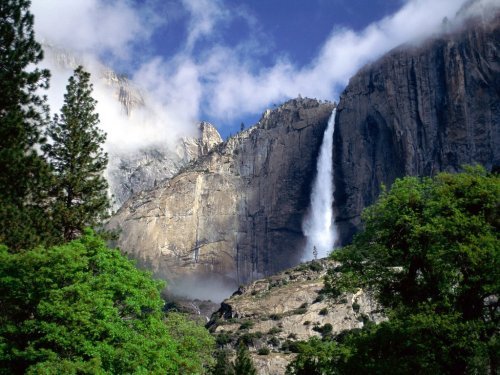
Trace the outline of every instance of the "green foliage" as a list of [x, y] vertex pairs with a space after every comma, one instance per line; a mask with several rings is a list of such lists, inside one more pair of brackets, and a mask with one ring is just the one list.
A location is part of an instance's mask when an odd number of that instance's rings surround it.
[[41, 47], [35, 40], [33, 26], [33, 17], [29, 10], [29, 0], [3, 0], [0, 4], [0, 174], [0, 243], [6, 244], [13, 249], [29, 248], [50, 237], [51, 230], [50, 221], [46, 220], [45, 195], [50, 178], [48, 166], [34, 149], [45, 141], [41, 138], [41, 127], [45, 125], [48, 119], [48, 109], [45, 98], [40, 96], [39, 91], [48, 88], [49, 72], [34, 67], [44, 57]]
[[299, 353], [300, 351], [300, 342], [288, 340], [286, 340], [281, 346], [281, 350], [286, 352]]
[[278, 347], [280, 344], [280, 342], [278, 338], [273, 336], [274, 337], [272, 337], [268, 340], [268, 344], [273, 345], [271, 346]]
[[268, 334], [272, 335], [277, 334], [282, 332], [282, 329], [281, 329], [277, 327], [273, 326], [270, 330], [269, 328]]
[[315, 272], [319, 272], [323, 270], [323, 268], [322, 264], [316, 261], [313, 261], [309, 263], [309, 269]]
[[233, 340], [230, 334], [229, 334], [225, 332], [221, 332], [223, 333], [219, 333], [216, 337], [216, 343], [219, 347], [223, 347], [223, 346], [232, 342]]
[[340, 346], [335, 342], [324, 342], [313, 336], [307, 343], [297, 343], [298, 352], [299, 352], [295, 360], [288, 365], [286, 373], [290, 375], [330, 375], [345, 374], [342, 370], [337, 368], [337, 364], [342, 363], [348, 358], [350, 353], [348, 349]]
[[216, 356], [216, 362], [210, 373], [213, 375], [235, 375], [234, 368], [232, 364], [229, 360], [229, 354], [227, 349], [221, 349], [216, 352], [215, 358]]
[[153, 280], [148, 274], [136, 269], [134, 265], [116, 250], [107, 249], [103, 241], [88, 232], [78, 240], [61, 246], [46, 248], [41, 247], [19, 253], [10, 253], [4, 246], [0, 251], [0, 373], [5, 374], [26, 372], [50, 374], [69, 373], [201, 373], [211, 361], [210, 357], [214, 341], [204, 329], [188, 321], [178, 314], [169, 314], [166, 319], [162, 310], [163, 304], [159, 292], [163, 284]]
[[239, 330], [243, 330], [252, 328], [254, 324], [252, 321], [245, 321], [240, 325]]
[[110, 207], [107, 191], [108, 186], [103, 174], [107, 164], [107, 156], [102, 149], [102, 145], [105, 141], [105, 135], [98, 128], [99, 118], [95, 110], [96, 102], [92, 97], [92, 86], [89, 82], [90, 76], [81, 66], [74, 71], [74, 75], [70, 77], [63, 107], [60, 116], [56, 115], [47, 130], [47, 136], [53, 141], [49, 144], [44, 145], [43, 149], [55, 173], [55, 182], [51, 192], [53, 199], [52, 207], [53, 211], [53, 219], [64, 240], [68, 241], [77, 237], [87, 227], [94, 227], [102, 222], [106, 217]]
[[497, 373], [500, 361], [498, 344], [500, 279], [500, 242], [498, 237], [500, 196], [500, 176], [486, 173], [482, 167], [467, 167], [465, 172], [455, 175], [443, 173], [432, 179], [406, 178], [395, 182], [390, 192], [384, 192], [377, 203], [364, 211], [365, 230], [356, 237], [353, 244], [336, 252], [331, 256], [342, 264], [330, 271], [326, 283], [326, 291], [338, 300], [343, 293], [363, 288], [372, 290], [385, 309], [390, 321], [377, 325], [367, 323], [363, 329], [344, 333], [331, 340], [312, 340], [301, 347], [301, 352], [289, 368], [289, 374], [309, 373], [314, 374], [360, 373], [381, 374], [430, 373], [434, 374]]
[[500, 242], [498, 235], [500, 224], [499, 210], [500, 200], [500, 178], [496, 175], [489, 175], [480, 167], [468, 167], [467, 172], [454, 175], [442, 173], [433, 179], [406, 178], [395, 182], [390, 192], [382, 195], [377, 203], [364, 211], [365, 230], [357, 237], [352, 245], [334, 253], [335, 259], [342, 262], [342, 266], [330, 274], [327, 284], [331, 293], [337, 294], [343, 291], [369, 286], [376, 294], [382, 304], [393, 309], [406, 308], [412, 309], [420, 304], [431, 301], [438, 309], [446, 311], [459, 311], [465, 319], [476, 319], [487, 318], [498, 322], [498, 316], [492, 313], [485, 302], [487, 298], [498, 294], [500, 280], [498, 273], [500, 266]]
[[270, 353], [270, 352], [269, 348], [265, 347], [261, 347], [263, 348], [259, 348], [258, 353], [260, 355], [269, 355]]
[[249, 353], [248, 349], [244, 344], [240, 344], [238, 348], [237, 355], [234, 364], [234, 370], [236, 375], [256, 375], [257, 373]]

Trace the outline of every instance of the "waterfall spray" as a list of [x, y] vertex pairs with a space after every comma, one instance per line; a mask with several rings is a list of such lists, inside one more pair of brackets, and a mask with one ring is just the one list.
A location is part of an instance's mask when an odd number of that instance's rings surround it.
[[337, 235], [334, 224], [333, 211], [333, 169], [332, 165], [333, 143], [333, 135], [335, 123], [335, 117], [336, 109], [334, 109], [329, 119], [327, 127], [325, 131], [317, 163], [317, 174], [312, 187], [310, 207], [303, 223], [302, 228], [307, 240], [303, 255], [303, 261], [307, 261], [319, 257], [326, 257], [333, 248]]

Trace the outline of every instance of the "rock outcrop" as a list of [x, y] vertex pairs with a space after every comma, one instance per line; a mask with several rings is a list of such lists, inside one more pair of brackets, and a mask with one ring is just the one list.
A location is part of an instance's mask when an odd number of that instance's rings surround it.
[[334, 139], [335, 202], [336, 218], [341, 244], [348, 243], [360, 225], [360, 214], [363, 208], [373, 203], [379, 194], [381, 183], [389, 187], [396, 178], [408, 175], [433, 175], [440, 171], [458, 171], [463, 164], [479, 163], [489, 169], [498, 168], [500, 161], [500, 16], [488, 22], [483, 19], [469, 20], [465, 29], [442, 35], [419, 45], [405, 45], [394, 50], [378, 61], [364, 68], [353, 77], [341, 97], [337, 111]]
[[309, 99], [295, 99], [272, 111], [266, 111], [257, 125], [236, 135], [185, 167], [182, 172], [149, 191], [143, 191], [127, 201], [111, 220], [109, 226], [121, 228], [121, 234], [117, 244], [123, 251], [158, 274], [167, 278], [174, 289], [181, 277], [184, 294], [201, 290], [204, 295], [225, 285], [228, 292], [241, 283], [274, 273], [297, 264], [300, 260], [303, 239], [301, 221], [308, 204], [317, 155], [328, 119], [335, 104]]
[[177, 174], [181, 168], [201, 156], [206, 155], [216, 146], [222, 142], [222, 138], [214, 126], [207, 122], [201, 122], [199, 126], [199, 138], [184, 138], [179, 141], [177, 147], [173, 151], [170, 146], [161, 147], [157, 146], [128, 153], [111, 154], [107, 174], [107, 178], [113, 198], [115, 208], [119, 208], [129, 198], [140, 191], [152, 189], [160, 182]]
[[[284, 374], [287, 365], [294, 357], [297, 342], [307, 340], [312, 337], [329, 337], [337, 335], [343, 331], [363, 327], [367, 321], [378, 323], [386, 319], [380, 307], [369, 293], [361, 291], [343, 296], [339, 303], [335, 303], [323, 295], [324, 279], [328, 268], [335, 266], [332, 262], [324, 259], [307, 263], [265, 279], [255, 281], [241, 288], [221, 304], [221, 308], [213, 314], [208, 326], [220, 348], [235, 350], [240, 342], [247, 344], [259, 374]], [[270, 353], [262, 356], [257, 353], [265, 347]]]

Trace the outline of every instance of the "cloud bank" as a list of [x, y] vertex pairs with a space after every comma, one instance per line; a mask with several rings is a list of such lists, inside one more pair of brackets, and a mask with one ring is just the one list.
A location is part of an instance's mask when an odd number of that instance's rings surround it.
[[[99, 110], [103, 127], [107, 132], [111, 143], [141, 147], [152, 141], [165, 142], [195, 132], [195, 121], [209, 118], [225, 125], [246, 114], [257, 114], [273, 104], [300, 95], [322, 99], [336, 100], [352, 75], [362, 66], [402, 43], [419, 40], [439, 31], [446, 16], [451, 21], [467, 0], [406, 0], [396, 13], [369, 25], [359, 32], [333, 26], [316, 57], [306, 65], [299, 65], [285, 56], [276, 57], [271, 64], [264, 64], [261, 52], [270, 46], [259, 33], [258, 19], [238, 8], [230, 8], [231, 2], [220, 0], [177, 0], [176, 6], [182, 10], [176, 15], [158, 13], [160, 5], [160, 0], [141, 1], [95, 0], [34, 0], [32, 5], [37, 36], [45, 41], [83, 56], [95, 67], [102, 58], [111, 64], [130, 64], [132, 84], [140, 87], [148, 105], [149, 114], [137, 112], [129, 119], [111, 99], [110, 89], [95, 80], [96, 95], [100, 103]], [[176, 17], [185, 17], [184, 32], [175, 53], [170, 57], [143, 47], [151, 44], [156, 31], [169, 32], [169, 20]], [[220, 37], [229, 23], [236, 20], [257, 31], [229, 46]], [[58, 90], [61, 103], [64, 88], [69, 72], [53, 67], [52, 96]], [[477, 7], [499, 6], [492, 0], [484, 0]], [[52, 106], [53, 111], [61, 108]]]

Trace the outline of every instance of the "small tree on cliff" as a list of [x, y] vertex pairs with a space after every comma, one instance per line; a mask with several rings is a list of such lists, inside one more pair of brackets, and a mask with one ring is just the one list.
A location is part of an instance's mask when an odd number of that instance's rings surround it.
[[65, 241], [76, 238], [85, 227], [99, 225], [107, 215], [110, 206], [107, 194], [108, 186], [103, 174], [107, 164], [107, 155], [101, 147], [105, 140], [105, 134], [98, 128], [99, 118], [95, 110], [96, 102], [91, 95], [93, 86], [89, 83], [90, 75], [80, 66], [74, 71], [74, 75], [70, 77], [64, 102], [60, 116], [55, 115], [47, 131], [47, 135], [52, 139], [52, 144], [47, 144], [43, 148], [55, 172], [56, 180], [52, 193], [55, 201], [53, 214], [55, 223]]

